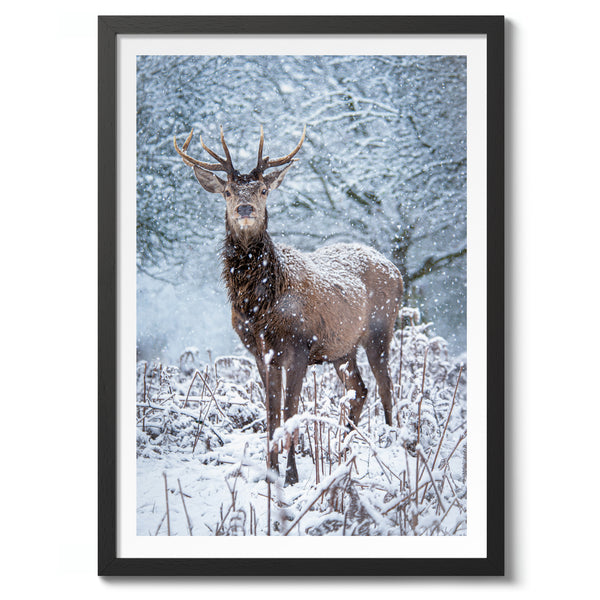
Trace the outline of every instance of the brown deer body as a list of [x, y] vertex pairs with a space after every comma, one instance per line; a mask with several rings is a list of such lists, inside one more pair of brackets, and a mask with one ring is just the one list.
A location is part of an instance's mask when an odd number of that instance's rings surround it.
[[[356, 362], [357, 348], [363, 346], [377, 382], [387, 424], [392, 425], [392, 386], [388, 371], [389, 348], [403, 291], [402, 278], [397, 268], [377, 251], [359, 244], [335, 244], [307, 253], [273, 242], [267, 231], [267, 195], [283, 180], [304, 140], [304, 135], [292, 153], [274, 161], [262, 158], [263, 136], [262, 127], [257, 167], [248, 175], [240, 175], [234, 168], [221, 130], [221, 139], [226, 158], [222, 158], [201, 144], [219, 164], [202, 163], [185, 154], [192, 134], [187, 139], [182, 150], [175, 146], [185, 163], [193, 167], [197, 179], [207, 191], [222, 194], [226, 201], [226, 236], [222, 251], [223, 275], [232, 309], [232, 324], [244, 344], [255, 358], [266, 392], [270, 439], [280, 423], [282, 394], [284, 422], [296, 414], [304, 376], [309, 365], [330, 361], [346, 387], [355, 391], [349, 418], [354, 424], [358, 422], [367, 393]], [[293, 443], [288, 452], [286, 484], [296, 483], [298, 479]], [[278, 450], [271, 448], [270, 467], [277, 471]], [[212, 171], [225, 171], [229, 176], [227, 182], [216, 176]], [[283, 165], [287, 167], [265, 175], [265, 169]]]

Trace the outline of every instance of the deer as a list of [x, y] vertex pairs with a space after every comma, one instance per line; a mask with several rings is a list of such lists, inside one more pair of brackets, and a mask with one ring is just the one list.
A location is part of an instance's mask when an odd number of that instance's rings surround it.
[[[281, 426], [282, 398], [284, 423], [296, 415], [304, 378], [309, 366], [326, 362], [331, 363], [348, 392], [345, 397], [350, 398], [349, 419], [356, 427], [368, 393], [357, 364], [357, 349], [363, 347], [378, 387], [386, 424], [392, 426], [392, 384], [388, 369], [390, 345], [403, 293], [403, 279], [396, 266], [376, 250], [358, 243], [339, 243], [323, 246], [312, 252], [303, 252], [284, 244], [274, 242], [268, 232], [267, 197], [282, 184], [305, 140], [306, 126], [296, 147], [287, 155], [274, 159], [263, 157], [264, 133], [261, 124], [257, 164], [248, 174], [242, 174], [235, 169], [221, 126], [220, 135], [224, 158], [207, 147], [200, 136], [200, 145], [216, 162], [212, 163], [200, 161], [186, 154], [194, 132], [190, 133], [180, 149], [174, 136], [174, 147], [186, 166], [191, 166], [198, 182], [208, 193], [221, 194], [225, 201], [225, 237], [221, 251], [222, 274], [231, 308], [231, 325], [254, 358], [264, 387], [267, 416], [267, 439], [272, 441], [276, 429]], [[294, 445], [291, 441], [288, 451], [284, 486], [298, 483]], [[267, 471], [275, 478], [279, 476], [278, 462], [279, 444], [272, 444], [267, 453]]]

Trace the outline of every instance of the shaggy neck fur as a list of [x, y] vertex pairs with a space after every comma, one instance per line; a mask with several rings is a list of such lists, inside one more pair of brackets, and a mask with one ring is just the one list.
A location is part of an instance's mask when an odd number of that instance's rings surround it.
[[283, 266], [278, 257], [274, 243], [265, 229], [251, 239], [243, 240], [236, 237], [228, 226], [222, 250], [223, 268], [222, 275], [226, 285], [229, 299], [233, 306], [252, 323], [258, 323], [269, 313], [277, 298], [286, 288], [286, 280]]

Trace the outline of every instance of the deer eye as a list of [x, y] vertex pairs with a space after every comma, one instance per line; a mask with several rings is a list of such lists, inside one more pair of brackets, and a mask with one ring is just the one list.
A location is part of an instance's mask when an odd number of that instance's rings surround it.
[[267, 189], [265, 188], [261, 190], [261, 194], [264, 195], [268, 194], [267, 193]]
[[231, 195], [230, 191], [228, 190], [226, 190], [225, 193], [226, 197], [230, 197]]

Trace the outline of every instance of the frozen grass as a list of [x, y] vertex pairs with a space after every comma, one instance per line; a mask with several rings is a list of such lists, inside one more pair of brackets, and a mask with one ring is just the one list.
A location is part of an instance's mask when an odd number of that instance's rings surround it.
[[280, 473], [285, 470], [285, 459], [291, 440], [296, 445], [299, 484], [283, 488], [283, 478], [266, 483], [266, 418], [263, 387], [253, 362], [248, 356], [220, 357], [210, 364], [200, 364], [195, 348], [185, 351], [178, 366], [138, 363], [137, 432], [137, 535], [465, 535], [467, 526], [466, 447], [466, 365], [448, 357], [444, 339], [428, 335], [429, 324], [420, 324], [417, 310], [402, 309], [403, 329], [397, 331], [391, 348], [390, 370], [394, 384], [394, 428], [385, 425], [376, 385], [363, 354], [358, 366], [370, 391], [359, 425], [348, 434], [340, 424], [346, 424], [349, 397], [330, 364], [311, 368], [305, 380], [298, 415], [277, 430], [274, 442], [281, 446]]

